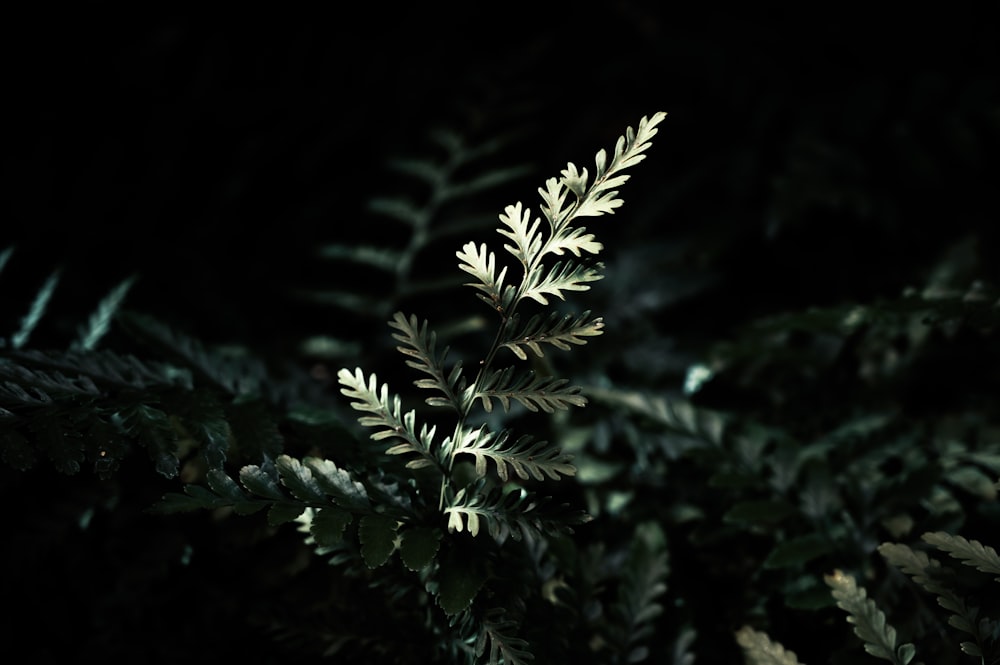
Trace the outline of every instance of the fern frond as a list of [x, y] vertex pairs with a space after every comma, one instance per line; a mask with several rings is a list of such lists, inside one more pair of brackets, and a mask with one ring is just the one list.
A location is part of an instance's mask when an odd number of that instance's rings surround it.
[[779, 643], [771, 640], [766, 633], [752, 629], [748, 626], [742, 626], [735, 634], [735, 639], [742, 649], [748, 665], [800, 665], [795, 653], [786, 649]]
[[[317, 252], [320, 258], [340, 261], [344, 260], [373, 267], [386, 272], [394, 272], [401, 259], [401, 253], [387, 248], [364, 245], [352, 245], [332, 244], [321, 247]], [[380, 211], [388, 215], [390, 211], [380, 209]], [[377, 202], [373, 201], [369, 205], [373, 208]], [[405, 216], [403, 212], [398, 213]]]
[[481, 480], [468, 487], [459, 490], [445, 507], [444, 512], [449, 516], [448, 525], [449, 532], [460, 532], [467, 530], [473, 537], [478, 536], [484, 524], [488, 534], [500, 544], [510, 537], [518, 541], [525, 537], [540, 537], [544, 534], [572, 533], [572, 526], [586, 522], [591, 518], [583, 512], [568, 509], [567, 505], [553, 506], [545, 499], [534, 496], [522, 489], [513, 489], [506, 491], [500, 487], [485, 492], [485, 482]]
[[503, 267], [497, 275], [496, 270], [496, 258], [494, 253], [488, 250], [486, 244], [482, 243], [478, 248], [474, 242], [469, 242], [456, 254], [460, 261], [459, 268], [475, 277], [479, 281], [465, 284], [482, 292], [478, 296], [494, 309], [507, 310], [514, 298], [514, 291], [511, 286], [502, 284], [508, 268]]
[[[976, 540], [968, 540], [961, 536], [942, 532], [933, 532], [923, 534], [922, 539], [959, 560], [965, 565], [973, 567], [982, 572], [1000, 575], [1000, 558], [994, 548], [984, 545]], [[996, 577], [996, 581], [1000, 582], [1000, 577]]]
[[133, 276], [124, 280], [114, 287], [100, 302], [97, 308], [89, 317], [86, 327], [80, 327], [78, 331], [78, 339], [71, 348], [87, 351], [93, 350], [108, 331], [113, 317], [119, 311], [126, 295], [137, 278]]
[[[607, 153], [602, 148], [595, 157], [596, 170], [593, 183], [587, 188], [587, 169], [578, 170], [572, 162], [561, 173], [562, 177], [558, 180], [553, 178], [546, 182], [546, 188], [539, 191], [544, 201], [543, 211], [550, 222], [554, 235], [575, 216], [595, 216], [613, 213], [622, 203], [613, 188], [618, 187], [628, 180], [629, 176], [621, 175], [622, 171], [637, 164], [645, 158], [644, 152], [651, 146], [650, 141], [657, 132], [656, 126], [667, 116], [664, 112], [658, 112], [649, 117], [643, 117], [635, 131], [629, 126], [624, 136], [619, 137], [611, 162], [607, 163]], [[565, 208], [566, 190], [573, 192], [577, 200], [569, 208]]]
[[147, 453], [161, 475], [170, 478], [177, 477], [179, 462], [177, 455], [180, 432], [176, 423], [161, 409], [151, 403], [137, 399], [116, 411], [113, 417], [126, 432], [147, 448]]
[[531, 298], [543, 305], [549, 305], [548, 298], [553, 296], [565, 301], [564, 291], [585, 291], [590, 289], [589, 283], [602, 279], [601, 270], [604, 266], [600, 263], [589, 265], [558, 261], [549, 270], [544, 271], [541, 267], [527, 275], [522, 288], [521, 299]]
[[567, 409], [571, 406], [582, 406], [586, 404], [586, 398], [579, 394], [579, 387], [566, 385], [569, 381], [560, 378], [537, 376], [532, 372], [515, 375], [513, 366], [502, 370], [498, 370], [484, 378], [475, 394], [475, 398], [481, 400], [484, 408], [489, 414], [493, 408], [493, 399], [498, 400], [505, 411], [509, 412], [512, 399], [518, 402], [531, 411], [536, 412], [540, 409], [548, 413]]
[[67, 376], [58, 371], [48, 371], [41, 369], [30, 368], [6, 359], [0, 359], [0, 378], [3, 382], [0, 386], [0, 404], [8, 406], [26, 406], [49, 403], [61, 397], [97, 397], [101, 395], [101, 391], [87, 375]]
[[960, 645], [964, 653], [982, 657], [985, 644], [995, 640], [991, 635], [991, 630], [986, 619], [980, 620], [978, 609], [968, 606], [964, 597], [955, 591], [947, 579], [951, 571], [923, 552], [914, 550], [903, 544], [884, 543], [877, 549], [887, 561], [898, 568], [926, 591], [936, 596], [937, 604], [952, 614], [947, 621], [949, 625], [974, 637], [975, 642], [963, 641]]
[[99, 386], [106, 388], [125, 388], [138, 389], [174, 387], [188, 389], [192, 388], [190, 373], [170, 365], [138, 359], [134, 356], [103, 350], [54, 352], [29, 349], [12, 353], [9, 361], [27, 367], [47, 370], [61, 374], [85, 376]]
[[461, 441], [453, 451], [453, 455], [466, 454], [474, 456], [477, 478], [483, 478], [487, 472], [487, 460], [494, 461], [499, 478], [505, 482], [510, 478], [510, 471], [523, 480], [531, 478], [541, 481], [547, 477], [557, 481], [562, 476], [573, 476], [577, 472], [571, 462], [573, 456], [562, 453], [559, 449], [544, 441], [536, 441], [531, 437], [526, 435], [514, 440], [510, 432], [505, 430], [495, 435], [483, 427], [472, 432]]
[[849, 614], [847, 621], [854, 625], [854, 632], [864, 643], [865, 651], [875, 657], [890, 661], [895, 665], [907, 665], [915, 655], [915, 647], [910, 642], [896, 647], [896, 630], [886, 622], [885, 614], [878, 608], [873, 600], [868, 598], [866, 590], [862, 587], [858, 587], [854, 577], [836, 569], [831, 575], [824, 575], [824, 580], [831, 589], [838, 606]]
[[283, 454], [271, 464], [244, 466], [239, 470], [239, 484], [221, 469], [210, 469], [206, 475], [207, 486], [186, 484], [184, 493], [166, 493], [153, 508], [153, 512], [170, 513], [230, 507], [240, 514], [248, 514], [267, 509], [269, 523], [277, 525], [297, 519], [310, 508], [310, 530], [320, 544], [338, 541], [342, 531], [355, 515], [367, 516], [374, 512], [365, 486], [331, 461], [312, 457], [299, 460]]
[[514, 256], [522, 263], [526, 270], [535, 263], [544, 243], [543, 235], [539, 229], [540, 220], [536, 219], [532, 224], [530, 210], [523, 208], [521, 202], [512, 205], [508, 205], [499, 217], [500, 222], [508, 229], [501, 228], [497, 230], [499, 234], [511, 240], [515, 244], [511, 245], [505, 244], [504, 248]]
[[529, 645], [526, 640], [513, 636], [510, 631], [517, 628], [517, 622], [505, 617], [505, 611], [501, 607], [486, 613], [481, 625], [481, 630], [475, 648], [476, 657], [481, 657], [489, 646], [487, 665], [526, 665], [529, 661], [534, 660], [534, 656], [528, 649]]
[[428, 404], [434, 406], [450, 406], [461, 413], [465, 406], [465, 380], [462, 374], [461, 362], [457, 362], [449, 373], [445, 374], [444, 365], [449, 349], [446, 347], [439, 357], [436, 353], [436, 333], [428, 332], [426, 320], [420, 325], [415, 315], [408, 319], [400, 312], [396, 312], [389, 326], [399, 331], [391, 336], [405, 345], [396, 348], [411, 359], [406, 361], [407, 365], [427, 374], [432, 378], [414, 381], [417, 387], [439, 390], [445, 397], [432, 397], [425, 399]]
[[260, 393], [268, 375], [262, 363], [250, 356], [231, 356], [209, 350], [202, 342], [150, 316], [128, 311], [121, 313], [120, 318], [127, 331], [143, 342], [152, 346], [172, 361], [191, 370], [195, 376], [234, 396], [248, 396]]
[[618, 650], [614, 662], [638, 663], [648, 657], [649, 650], [645, 643], [654, 632], [654, 620], [662, 614], [664, 608], [658, 599], [667, 591], [666, 581], [669, 571], [669, 560], [662, 533], [647, 523], [639, 525], [625, 561], [617, 596], [611, 608], [611, 620], [608, 626], [609, 642]]
[[407, 468], [415, 469], [433, 466], [440, 468], [440, 464], [432, 451], [435, 428], [423, 425], [418, 434], [415, 421], [416, 415], [413, 409], [403, 414], [401, 400], [398, 395], [390, 396], [387, 383], [379, 388], [376, 375], [372, 374], [366, 384], [361, 368], [357, 368], [354, 373], [342, 368], [338, 374], [338, 381], [342, 386], [341, 393], [352, 399], [351, 407], [372, 415], [359, 417], [358, 421], [362, 426], [376, 428], [371, 435], [372, 440], [399, 439], [398, 443], [386, 450], [386, 454], [415, 454], [419, 457], [406, 463]]
[[30, 306], [29, 310], [21, 320], [19, 329], [11, 336], [11, 346], [15, 349], [20, 349], [25, 345], [46, 311], [48, 304], [60, 280], [61, 272], [57, 270], [52, 272], [37, 292]]
[[547, 316], [537, 314], [531, 317], [523, 327], [517, 328], [516, 314], [512, 319], [512, 332], [507, 341], [502, 342], [501, 346], [508, 348], [520, 359], [526, 360], [528, 356], [523, 347], [528, 347], [538, 358], [545, 357], [541, 344], [549, 344], [561, 350], [570, 350], [570, 344], [581, 345], [587, 343], [585, 338], [602, 334], [604, 325], [602, 317], [591, 317], [591, 312], [588, 310], [577, 316], [569, 314], [563, 315], [558, 312], [553, 312]]

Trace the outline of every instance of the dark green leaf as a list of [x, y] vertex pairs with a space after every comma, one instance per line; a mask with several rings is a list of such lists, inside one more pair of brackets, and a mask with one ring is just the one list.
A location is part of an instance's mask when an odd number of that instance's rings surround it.
[[437, 552], [442, 534], [439, 529], [426, 527], [409, 528], [402, 532], [401, 536], [400, 555], [405, 566], [411, 570], [416, 571], [423, 569], [430, 564]]
[[283, 500], [287, 498], [279, 486], [275, 478], [256, 465], [251, 465], [240, 468], [240, 479], [245, 488], [255, 495], [274, 500]]
[[282, 482], [296, 498], [306, 503], [326, 503], [326, 496], [314, 478], [309, 468], [297, 460], [287, 455], [281, 455], [275, 460], [275, 465], [280, 474]]
[[395, 542], [397, 523], [395, 519], [381, 514], [372, 514], [362, 518], [359, 525], [359, 539], [361, 543], [361, 554], [368, 568], [376, 568], [386, 563], [395, 549]]
[[485, 576], [471, 561], [451, 558], [440, 569], [437, 601], [446, 614], [453, 615], [468, 608], [485, 581]]
[[724, 521], [729, 522], [755, 524], [776, 524], [795, 513], [795, 507], [785, 502], [777, 500], [752, 500], [737, 502], [724, 516]]
[[304, 512], [305, 506], [301, 504], [281, 503], [277, 503], [272, 505], [268, 511], [267, 518], [268, 523], [272, 526], [277, 526], [294, 520]]
[[323, 547], [330, 547], [342, 541], [344, 528], [352, 521], [352, 516], [349, 512], [333, 507], [328, 507], [317, 510], [313, 517], [310, 528], [310, 532], [318, 544]]
[[762, 565], [767, 568], [796, 567], [831, 551], [831, 545], [828, 540], [817, 534], [811, 534], [787, 540], [776, 545]]

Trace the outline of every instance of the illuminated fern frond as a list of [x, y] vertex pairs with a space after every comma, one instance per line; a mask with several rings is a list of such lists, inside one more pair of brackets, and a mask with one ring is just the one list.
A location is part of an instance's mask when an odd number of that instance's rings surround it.
[[453, 456], [465, 453], [474, 457], [477, 477], [482, 478], [487, 474], [487, 460], [493, 461], [500, 479], [505, 482], [509, 479], [511, 470], [518, 477], [524, 480], [531, 478], [541, 481], [547, 477], [557, 481], [562, 476], [574, 476], [577, 469], [571, 464], [572, 456], [562, 453], [559, 449], [544, 441], [537, 441], [529, 436], [523, 436], [514, 441], [509, 431], [504, 431], [495, 436], [484, 427], [470, 433], [453, 452]]
[[502, 370], [498, 370], [484, 378], [474, 397], [480, 399], [486, 412], [492, 412], [494, 399], [498, 400], [505, 411], [510, 411], [511, 400], [521, 403], [525, 408], [536, 412], [540, 409], [548, 413], [586, 404], [586, 398], [579, 394], [580, 389], [575, 386], [567, 386], [567, 379], [537, 376], [532, 372], [515, 375], [513, 366]]
[[206, 475], [208, 487], [187, 484], [184, 493], [166, 493], [152, 509], [160, 514], [230, 507], [236, 512], [244, 515], [266, 510], [269, 523], [275, 526], [298, 519], [309, 509], [310, 534], [321, 544], [339, 541], [343, 530], [355, 515], [372, 515], [372, 506], [365, 486], [331, 461], [310, 457], [300, 460], [281, 454], [272, 464], [246, 465], [239, 470], [239, 483], [220, 469], [212, 469]]
[[604, 325], [602, 317], [592, 317], [589, 310], [575, 316], [569, 314], [563, 315], [558, 312], [553, 312], [547, 316], [539, 314], [535, 315], [525, 323], [523, 327], [517, 328], [517, 319], [513, 320], [512, 330], [509, 339], [500, 344], [512, 351], [518, 358], [525, 360], [528, 356], [523, 347], [527, 347], [539, 358], [544, 356], [542, 344], [549, 344], [561, 350], [570, 350], [570, 344], [581, 345], [587, 343], [585, 338], [602, 334]]
[[448, 516], [448, 528], [450, 532], [468, 531], [472, 536], [478, 536], [484, 526], [488, 534], [500, 544], [509, 537], [519, 541], [526, 536], [540, 537], [544, 534], [556, 535], [572, 532], [572, 526], [586, 522], [590, 519], [588, 515], [561, 505], [557, 506], [522, 489], [505, 491], [501, 488], [485, 491], [485, 481], [481, 480], [468, 487], [459, 490], [443, 510]]
[[743, 651], [747, 665], [800, 665], [795, 653], [786, 649], [779, 643], [771, 640], [766, 633], [752, 629], [748, 626], [744, 626], [735, 632], [735, 639]]
[[410, 359], [406, 360], [407, 365], [429, 375], [430, 379], [421, 379], [414, 382], [417, 387], [438, 390], [445, 396], [426, 398], [427, 403], [433, 406], [450, 406], [460, 412], [464, 406], [465, 381], [462, 375], [461, 363], [457, 362], [449, 373], [445, 373], [444, 364], [449, 350], [447, 346], [439, 356], [436, 352], [436, 333], [428, 331], [427, 322], [419, 323], [416, 316], [405, 317], [401, 312], [396, 312], [389, 326], [398, 331], [391, 336], [404, 345], [396, 348]]
[[[645, 158], [644, 152], [651, 146], [650, 141], [657, 132], [656, 126], [666, 117], [665, 113], [659, 112], [649, 117], [643, 117], [635, 131], [629, 126], [625, 134], [618, 139], [612, 159], [608, 164], [606, 150], [600, 150], [595, 157], [596, 170], [593, 182], [587, 189], [587, 169], [578, 170], [572, 162], [561, 172], [561, 178], [547, 181], [545, 189], [539, 190], [545, 203], [542, 209], [556, 233], [574, 217], [610, 214], [623, 203], [614, 189], [625, 183], [629, 177], [620, 172], [637, 164]], [[577, 200], [569, 208], [565, 207], [566, 189], [574, 194]]]
[[508, 205], [499, 217], [500, 221], [508, 229], [502, 228], [498, 229], [498, 233], [509, 239], [515, 244], [511, 245], [505, 244], [504, 248], [519, 260], [525, 268], [533, 265], [540, 252], [543, 245], [543, 236], [539, 229], [540, 220], [536, 218], [532, 224], [530, 210], [523, 208], [521, 202], [512, 205]]
[[[968, 540], [960, 536], [942, 532], [933, 532], [922, 535], [922, 539], [938, 548], [964, 564], [986, 573], [1000, 575], [1000, 558], [994, 548], [986, 546], [975, 540]], [[1000, 581], [1000, 577], [996, 577], [996, 581]]]
[[907, 665], [915, 655], [915, 647], [910, 642], [896, 647], [896, 629], [886, 622], [885, 614], [879, 609], [874, 601], [867, 597], [866, 589], [857, 586], [854, 577], [836, 569], [832, 574], [824, 576], [824, 580], [830, 588], [837, 605], [848, 613], [848, 622], [854, 625], [854, 632], [864, 643], [864, 650], [874, 657], [890, 661], [895, 665]]
[[376, 429], [371, 435], [372, 440], [397, 439], [396, 443], [386, 450], [386, 454], [417, 454], [418, 458], [407, 462], [406, 466], [413, 469], [440, 465], [432, 451], [435, 429], [423, 425], [418, 433], [416, 429], [415, 411], [402, 412], [402, 404], [399, 395], [390, 395], [387, 383], [378, 386], [376, 375], [372, 374], [366, 384], [361, 368], [357, 368], [354, 373], [346, 369], [339, 370], [338, 377], [342, 394], [352, 399], [351, 408], [371, 414], [358, 417], [358, 422], [363, 426]]
[[604, 266], [600, 263], [589, 265], [558, 261], [547, 272], [541, 268], [529, 274], [523, 286], [522, 299], [530, 298], [545, 306], [549, 304], [548, 297], [553, 296], [565, 301], [564, 291], [585, 291], [590, 289], [589, 282], [597, 281], [603, 278], [601, 270]]
[[485, 242], [478, 247], [474, 242], [468, 242], [457, 254], [460, 261], [459, 268], [475, 277], [478, 281], [465, 284], [475, 288], [482, 293], [476, 294], [493, 308], [502, 307], [506, 309], [512, 299], [512, 289], [504, 286], [503, 282], [508, 268], [503, 267], [497, 275], [496, 268], [496, 258], [494, 253], [488, 250]]

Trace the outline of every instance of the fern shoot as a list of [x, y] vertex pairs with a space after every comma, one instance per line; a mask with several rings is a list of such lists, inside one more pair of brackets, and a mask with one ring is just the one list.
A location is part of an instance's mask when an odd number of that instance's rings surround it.
[[[556, 479], [576, 473], [569, 457], [547, 442], [513, 436], [509, 431], [491, 432], [484, 423], [472, 421], [473, 409], [478, 404], [488, 415], [497, 404], [507, 413], [517, 404], [531, 411], [554, 412], [587, 403], [579, 388], [560, 378], [538, 376], [515, 365], [496, 369], [498, 351], [507, 347], [520, 361], [527, 358], [526, 348], [538, 356], [544, 356], [543, 343], [564, 351], [602, 332], [603, 321], [587, 312], [580, 316], [536, 315], [521, 326], [518, 311], [528, 300], [547, 307], [553, 299], [564, 300], [568, 292], [589, 290], [591, 283], [602, 278], [601, 264], [578, 259], [599, 254], [603, 247], [579, 222], [582, 218], [610, 214], [623, 204], [616, 189], [630, 178], [622, 172], [642, 161], [664, 113], [642, 118], [636, 131], [630, 127], [617, 143], [610, 161], [604, 149], [597, 153], [593, 180], [588, 183], [588, 171], [569, 163], [559, 177], [549, 178], [540, 191], [542, 218], [536, 217], [520, 202], [507, 206], [499, 217], [503, 248], [518, 261], [514, 268], [501, 264], [496, 251], [485, 244], [467, 243], [456, 253], [460, 268], [474, 278], [468, 284], [499, 318], [495, 336], [473, 379], [469, 381], [460, 363], [447, 367], [447, 347], [440, 355], [436, 349], [437, 339], [426, 322], [397, 311], [390, 324], [407, 365], [427, 375], [414, 385], [438, 393], [425, 401], [431, 406], [451, 408], [458, 415], [451, 435], [437, 441], [434, 428], [417, 425], [415, 411], [402, 412], [399, 398], [389, 394], [387, 385], [378, 386], [374, 374], [367, 377], [361, 369], [342, 369], [338, 375], [342, 393], [352, 399], [351, 407], [367, 413], [358, 420], [364, 426], [377, 428], [371, 438], [393, 440], [386, 454], [410, 456], [405, 466], [411, 469], [433, 468], [441, 478], [437, 509], [448, 515], [449, 530], [479, 531], [480, 513], [471, 508], [480, 505], [487, 495], [470, 496], [478, 485], [465, 485], [453, 475], [456, 458], [464, 455], [474, 458], [476, 481], [484, 480], [492, 468], [501, 481], [508, 481], [511, 472], [521, 479]], [[487, 505], [498, 510], [507, 503], [487, 501]], [[502, 519], [502, 514], [490, 510], [489, 520]], [[510, 532], [494, 525], [492, 534]]]

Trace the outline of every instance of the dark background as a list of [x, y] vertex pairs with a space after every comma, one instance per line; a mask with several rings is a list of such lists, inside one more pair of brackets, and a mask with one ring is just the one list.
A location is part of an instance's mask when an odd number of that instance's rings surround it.
[[[350, 269], [316, 260], [317, 245], [381, 237], [366, 202], [398, 186], [384, 171], [387, 158], [424, 150], [426, 130], [444, 125], [480, 139], [515, 128], [524, 137], [505, 158], [534, 167], [534, 174], [475, 202], [492, 215], [517, 199], [536, 207], [535, 189], [570, 161], [584, 166], [645, 114], [668, 112], [649, 155], [623, 193], [625, 208], [599, 224], [609, 266], [649, 259], [643, 248], [684, 247], [670, 267], [694, 283], [711, 272], [714, 286], [664, 325], [692, 340], [718, 339], [752, 316], [809, 306], [892, 297], [927, 277], [927, 267], [952, 243], [973, 233], [981, 278], [996, 284], [997, 147], [1000, 130], [996, 23], [972, 14], [890, 16], [760, 9], [697, 10], [662, 4], [616, 1], [540, 12], [537, 5], [456, 6], [453, 12], [387, 4], [262, 13], [138, 13], [105, 3], [9, 16], [2, 25], [4, 123], [0, 188], [0, 246], [17, 248], [0, 279], [3, 330], [12, 330], [44, 278], [57, 267], [64, 277], [51, 306], [71, 321], [87, 315], [108, 289], [130, 274], [139, 276], [128, 303], [209, 342], [236, 342], [280, 352], [303, 335], [326, 332], [345, 338], [385, 333], [351, 325], [349, 317], [289, 297], [299, 287], [351, 280]], [[263, 562], [224, 561], [232, 542], [214, 542], [210, 523], [192, 526], [202, 549], [220, 557], [172, 581], [168, 565], [183, 548], [175, 532], [151, 525], [135, 506], [116, 508], [98, 529], [66, 538], [82, 551], [49, 550], [45, 560], [10, 559], [26, 576], [18, 597], [27, 616], [49, 616], [47, 631], [113, 660], [143, 651], [160, 655], [263, 653], [254, 638], [210, 646], [206, 626], [240, 626], [240, 614], [268, 603], [251, 592], [269, 586]], [[95, 501], [91, 478], [67, 481], [41, 530], [59, 544], [73, 528], [75, 496]], [[61, 344], [68, 332], [45, 323], [37, 330], [38, 344]], [[122, 491], [124, 496], [155, 498], [159, 485]], [[130, 616], [126, 599], [144, 594], [143, 611]], [[255, 587], [235, 593], [252, 576]]]
[[888, 17], [751, 9], [703, 10], [621, 1], [563, 13], [505, 4], [501, 8], [429, 12], [421, 7], [356, 6], [351, 12], [282, 12], [149, 15], [101, 3], [5, 20], [2, 243], [20, 247], [9, 272], [29, 293], [55, 265], [66, 271], [59, 299], [85, 309], [116, 282], [133, 273], [141, 275], [130, 302], [163, 311], [194, 333], [221, 340], [275, 339], [304, 324], [317, 330], [323, 316], [290, 301], [289, 290], [336, 276], [311, 256], [317, 245], [364, 234], [374, 220], [364, 205], [374, 196], [394, 193], [384, 167], [390, 157], [421, 153], [430, 128], [450, 127], [478, 138], [515, 128], [526, 135], [510, 158], [535, 169], [534, 175], [478, 204], [496, 213], [516, 198], [536, 206], [535, 188], [570, 161], [585, 165], [644, 115], [668, 111], [650, 159], [631, 183], [626, 205], [641, 209], [601, 226], [608, 251], [666, 236], [695, 235], [724, 248], [726, 269], [742, 276], [727, 292], [736, 303], [756, 302], [762, 309], [870, 294], [873, 288], [896, 295], [905, 269], [971, 227], [992, 233], [997, 125], [997, 35], [993, 22], [974, 15]]

